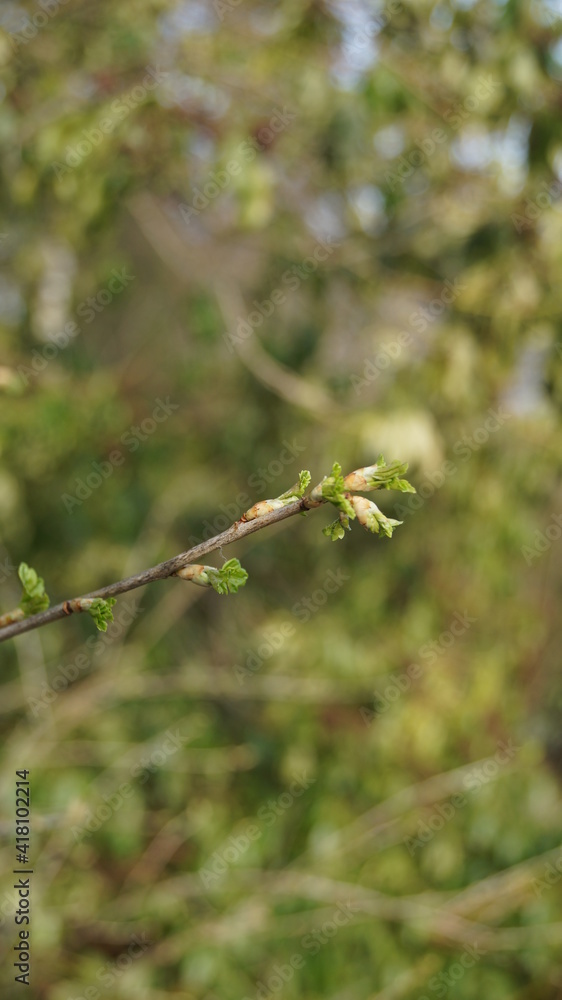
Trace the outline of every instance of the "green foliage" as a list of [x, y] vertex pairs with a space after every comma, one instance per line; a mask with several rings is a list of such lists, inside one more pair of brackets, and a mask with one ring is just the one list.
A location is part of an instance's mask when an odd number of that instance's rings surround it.
[[49, 597], [45, 591], [44, 580], [37, 575], [36, 571], [23, 562], [18, 566], [18, 575], [23, 587], [23, 595], [20, 601], [20, 608], [24, 611], [25, 618], [46, 610], [49, 606]]
[[405, 479], [400, 478], [408, 469], [408, 463], [393, 462], [389, 467], [385, 461], [383, 456], [380, 455], [370, 474], [366, 477], [369, 486], [374, 489], [384, 489], [415, 493], [416, 491], [413, 485]]
[[363, 497], [351, 494], [350, 489], [366, 491], [373, 489], [393, 489], [403, 492], [416, 493], [415, 488], [406, 480], [399, 478], [408, 468], [407, 463], [394, 462], [388, 467], [382, 455], [378, 459], [376, 465], [357, 470], [343, 477], [341, 467], [338, 463], [334, 463], [331, 476], [325, 477], [312, 493], [312, 497], [321, 497], [330, 502], [340, 510], [339, 519], [324, 528], [323, 533], [334, 541], [344, 537], [345, 530], [349, 530], [349, 520], [357, 517], [365, 529], [376, 534], [382, 532], [392, 538], [393, 529], [404, 522], [387, 517], [373, 502]]
[[325, 500], [330, 502], [350, 519], [354, 519], [356, 516], [355, 512], [349, 500], [345, 495], [346, 491], [341, 465], [336, 462], [333, 465], [331, 475], [324, 477], [322, 481], [316, 489], [310, 495], [314, 497], [318, 494]]
[[88, 612], [94, 620], [96, 627], [99, 631], [106, 632], [109, 624], [114, 620], [112, 609], [116, 602], [116, 599], [111, 597], [106, 599], [100, 598], [94, 598], [87, 608]]
[[[32, 638], [2, 645], [3, 816], [13, 817], [13, 762], [33, 769], [32, 857], [53, 882], [35, 898], [33, 960], [48, 1000], [87, 996], [129, 945], [131, 928], [164, 946], [135, 958], [114, 990], [225, 1000], [253, 997], [297, 951], [306, 961], [285, 988], [288, 997], [371, 996], [552, 999], [560, 989], [562, 770], [560, 483], [562, 475], [560, 21], [554, 2], [442, 2], [359, 3], [231, 2], [156, 0], [60, 4], [46, 25], [32, 0], [25, 44], [9, 35], [20, 28], [20, 5], [7, 4], [0, 39], [0, 213], [0, 516], [2, 601], [12, 604], [6, 559], [47, 567], [50, 592], [79, 595], [169, 557], [234, 521], [254, 497], [276, 496], [304, 464], [317, 484], [339, 455], [347, 472], [381, 453], [406, 460], [418, 494], [377, 489], [381, 513], [405, 522], [387, 546], [355, 530], [335, 547], [314, 526], [338, 516], [321, 510], [250, 535], [235, 548], [253, 582], [229, 602], [171, 579], [124, 596], [114, 610], [122, 629], [93, 634], [87, 615], [73, 615]], [[331, 919], [329, 893], [343, 899], [357, 885], [364, 908], [313, 955], [301, 938]], [[149, 66], [163, 66], [169, 76], [99, 138], [109, 107], [141, 84]], [[86, 321], [84, 305], [124, 266], [136, 279]], [[206, 891], [198, 871], [251, 839], [251, 843]], [[469, 946], [485, 938], [491, 950], [465, 970], [465, 942], [442, 937], [464, 927]], [[147, 434], [156, 400], [168, 394], [179, 409]], [[315, 780], [284, 809], [295, 774]], [[245, 342], [231, 352], [222, 334], [241, 329]], [[512, 759], [497, 766], [498, 743], [517, 746]], [[11, 968], [14, 939], [7, 934], [3, 956]], [[94, 469], [109, 473], [89, 497]], [[275, 110], [295, 118], [269, 129]], [[81, 498], [67, 514], [61, 495]], [[52, 166], [75, 162], [59, 180]], [[79, 327], [63, 348], [67, 322]]]
[[298, 485], [294, 491], [297, 498], [302, 498], [311, 482], [311, 474], [309, 470], [301, 470], [299, 474], [299, 478]]
[[307, 470], [302, 470], [299, 474], [299, 480], [295, 485], [283, 493], [276, 499], [281, 500], [288, 504], [303, 497], [311, 481], [311, 473]]
[[222, 567], [218, 569], [209, 566], [205, 567], [205, 571], [204, 575], [207, 579], [209, 583], [217, 593], [222, 595], [230, 593], [237, 593], [238, 590], [245, 585], [248, 578], [248, 573], [241, 565], [237, 558], [232, 558], [225, 562]]
[[345, 537], [346, 530], [351, 530], [349, 524], [349, 518], [345, 515], [340, 515], [340, 517], [322, 529], [324, 535], [331, 539], [332, 541], [336, 541]]

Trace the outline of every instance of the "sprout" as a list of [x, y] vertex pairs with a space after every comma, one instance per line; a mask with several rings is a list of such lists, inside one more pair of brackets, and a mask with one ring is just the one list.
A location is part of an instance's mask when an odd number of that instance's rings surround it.
[[350, 490], [369, 491], [375, 489], [392, 489], [404, 492], [416, 492], [415, 488], [406, 480], [399, 478], [408, 470], [408, 464], [396, 462], [386, 465], [384, 458], [380, 454], [376, 464], [356, 470], [345, 477], [343, 481], [345, 489]]
[[373, 502], [366, 498], [353, 495], [351, 499], [358, 521], [367, 530], [374, 533], [380, 533], [380, 530], [389, 537], [392, 537], [393, 529], [404, 522], [386, 517]]
[[234, 558], [224, 563], [221, 569], [211, 566], [196, 564], [187, 566], [177, 571], [176, 575], [185, 580], [189, 580], [197, 585], [205, 587], [211, 587], [220, 594], [236, 593], [240, 587], [244, 586], [248, 578], [248, 573], [242, 567], [238, 559]]
[[47, 609], [50, 603], [49, 598], [45, 591], [44, 580], [40, 578], [34, 569], [23, 562], [19, 564], [18, 575], [23, 587], [23, 593], [20, 603], [20, 607], [26, 617], [39, 613]]

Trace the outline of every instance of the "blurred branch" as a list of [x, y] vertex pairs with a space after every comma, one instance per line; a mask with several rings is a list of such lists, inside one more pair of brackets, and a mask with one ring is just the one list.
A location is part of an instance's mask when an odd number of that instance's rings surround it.
[[[394, 795], [375, 806], [348, 825], [337, 831], [326, 836], [322, 843], [322, 856], [336, 856], [355, 851], [372, 838], [386, 829], [410, 811], [432, 805], [455, 793], [466, 789], [465, 779], [477, 768], [486, 764], [488, 758], [483, 758], [431, 777], [404, 788]], [[297, 866], [311, 853], [309, 848], [291, 863], [292, 867]]]
[[[238, 357], [259, 381], [286, 401], [308, 411], [319, 420], [338, 415], [339, 407], [324, 389], [309, 382], [273, 358], [264, 349], [254, 335], [250, 341], [240, 341], [235, 344]], [[138, 226], [158, 256], [180, 282], [184, 285], [193, 275], [194, 267], [200, 267], [201, 263], [191, 251], [190, 247], [154, 197], [144, 192], [129, 200], [129, 209]], [[227, 329], [231, 328], [236, 317], [246, 312], [244, 304], [236, 284], [225, 277], [224, 269], [221, 269], [221, 282], [216, 288], [216, 295]]]
[[[255, 334], [244, 341], [233, 336], [232, 341], [239, 358], [259, 381], [289, 403], [306, 410], [319, 420], [337, 416], [339, 412], [338, 406], [323, 388], [309, 382], [273, 358], [262, 346]], [[233, 284], [222, 281], [216, 288], [216, 295], [227, 329], [233, 330], [236, 318], [246, 312], [240, 291]]]
[[[187, 663], [181, 663], [173, 672], [148, 678], [142, 693], [135, 689], [132, 695], [135, 699], [176, 698], [181, 694], [188, 695], [192, 698], [237, 700], [242, 701], [276, 701], [317, 705], [328, 704], [359, 706], [370, 696], [370, 692], [332, 679], [280, 674], [269, 674], [255, 675], [242, 685], [233, 675], [224, 670], [211, 672], [192, 667]], [[124, 697], [128, 695], [126, 679], [119, 690]]]
[[170, 270], [180, 282], [185, 283], [190, 273], [190, 264], [185, 241], [180, 237], [160, 207], [158, 201], [151, 194], [141, 193], [130, 199], [128, 205], [131, 214], [145, 237], [161, 260]]
[[509, 868], [489, 876], [468, 886], [452, 897], [448, 903], [448, 908], [461, 915], [478, 911], [486, 920], [499, 918], [514, 908], [515, 904], [529, 898], [539, 869], [553, 863], [560, 858], [560, 846], [529, 858]]

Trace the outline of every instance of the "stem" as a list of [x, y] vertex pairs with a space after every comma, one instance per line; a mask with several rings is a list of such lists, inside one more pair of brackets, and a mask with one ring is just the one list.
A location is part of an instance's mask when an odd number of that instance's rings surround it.
[[[48, 624], [87, 609], [81, 605], [95, 597], [107, 598], [131, 591], [154, 581], [174, 576], [178, 570], [190, 563], [199, 561], [201, 557], [267, 526], [307, 510], [321, 505], [324, 501], [315, 501], [306, 496], [286, 506], [249, 521], [239, 520], [222, 532], [187, 551], [144, 571], [77, 598], [65, 601], [42, 612], [19, 621], [14, 621], [11, 613], [0, 618], [0, 642]], [[2, 625], [8, 618], [11, 623]]]

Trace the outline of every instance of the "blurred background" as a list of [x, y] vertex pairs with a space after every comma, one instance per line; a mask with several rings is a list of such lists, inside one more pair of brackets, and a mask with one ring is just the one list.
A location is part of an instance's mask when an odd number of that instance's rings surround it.
[[391, 540], [369, 536], [359, 526], [335, 545], [321, 534], [331, 511], [316, 511], [252, 535], [223, 554], [239, 557], [251, 578], [237, 596], [224, 597], [171, 579], [121, 597], [105, 636], [84, 615], [2, 644], [1, 939], [7, 998], [22, 995], [14, 975], [14, 771], [29, 767], [32, 786], [32, 994], [42, 1000], [328, 998], [332, 1000], [418, 1000], [440, 997], [546, 1000], [562, 997], [562, 691], [560, 682], [562, 307], [562, 7], [557, 0], [423, 2], [176, 0], [4, 2], [1, 12], [0, 433], [0, 607], [5, 613], [20, 600], [16, 566], [24, 559], [44, 577], [53, 603], [139, 571], [223, 529], [255, 501], [280, 494], [307, 468], [316, 482], [339, 460], [346, 472], [384, 457], [406, 461], [418, 495], [379, 493], [381, 509], [404, 522]]

